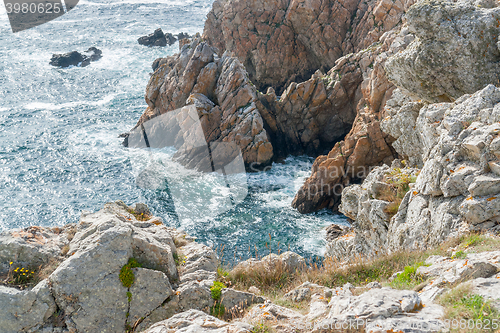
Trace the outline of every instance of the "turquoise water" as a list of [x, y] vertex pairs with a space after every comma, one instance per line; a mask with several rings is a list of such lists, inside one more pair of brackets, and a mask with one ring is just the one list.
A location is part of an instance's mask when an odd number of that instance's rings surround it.
[[[179, 49], [177, 44], [163, 48], [145, 48], [136, 42], [137, 38], [151, 32], [158, 27], [173, 33], [186, 32], [191, 34], [202, 32], [204, 21], [212, 1], [81, 1], [75, 9], [56, 20], [35, 28], [15, 34], [11, 32], [4, 6], [0, 5], [0, 230], [36, 225], [53, 226], [77, 221], [82, 210], [96, 211], [107, 202], [121, 199], [127, 203], [146, 202], [155, 214], [163, 217], [166, 224], [181, 228], [205, 243], [217, 247], [225, 246], [226, 256], [249, 257], [248, 247], [265, 254], [270, 237], [272, 248], [291, 249], [307, 256], [320, 255], [323, 242], [322, 228], [332, 223], [343, 223], [346, 219], [325, 212], [304, 216], [289, 207], [294, 194], [310, 171], [313, 159], [306, 157], [291, 157], [264, 172], [248, 174], [249, 193], [245, 200], [219, 216], [200, 215], [190, 219], [179, 218], [167, 185], [153, 191], [137, 187], [135, 177], [142, 163], [152, 156], [150, 152], [124, 148], [118, 135], [132, 128], [145, 108], [144, 93], [153, 59], [173, 54]], [[82, 51], [94, 45], [103, 51], [103, 58], [84, 68], [57, 69], [49, 65], [51, 54], [77, 50]], [[208, 191], [218, 191], [211, 175], [196, 175]], [[185, 210], [196, 211], [186, 202]]]

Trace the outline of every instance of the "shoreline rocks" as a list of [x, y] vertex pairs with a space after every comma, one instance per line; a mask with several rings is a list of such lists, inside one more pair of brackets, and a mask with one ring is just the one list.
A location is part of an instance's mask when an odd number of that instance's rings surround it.
[[164, 47], [165, 46], [174, 44], [177, 40], [174, 36], [170, 33], [165, 34], [160, 27], [153, 32], [153, 33], [146, 36], [140, 37], [137, 42], [141, 45], [152, 47], [150, 46], [160, 46]]
[[[22, 331], [33, 332], [103, 332], [122, 332], [132, 328], [137, 331], [141, 331], [158, 322], [189, 309], [197, 309], [208, 313], [214, 304], [210, 289], [216, 279], [219, 262], [212, 248], [194, 242], [189, 236], [163, 225], [160, 218], [138, 214], [146, 206], [140, 203], [131, 208], [121, 201], [105, 204], [103, 209], [95, 213], [84, 212], [78, 224], [60, 228], [60, 232], [54, 232], [55, 228], [30, 227], [26, 231], [13, 229], [0, 234], [0, 269], [11, 274], [12, 265], [26, 267], [45, 266], [53, 256], [59, 263], [35, 286], [21, 291], [13, 287], [0, 285], [0, 301], [9, 305], [0, 311], [0, 324], [4, 332], [11, 333]], [[261, 297], [225, 287], [222, 291], [222, 301], [228, 314], [265, 300]], [[132, 257], [138, 264], [130, 268], [130, 273], [125, 273]], [[74, 227], [76, 232], [72, 238], [67, 235]], [[69, 246], [67, 253], [61, 253], [59, 249]], [[42, 255], [30, 256], [37, 249]]]
[[71, 66], [86, 67], [92, 62], [99, 60], [102, 56], [102, 51], [94, 47], [90, 47], [90, 48], [82, 53], [75, 51], [63, 54], [53, 54], [50, 61], [50, 65], [63, 68]]

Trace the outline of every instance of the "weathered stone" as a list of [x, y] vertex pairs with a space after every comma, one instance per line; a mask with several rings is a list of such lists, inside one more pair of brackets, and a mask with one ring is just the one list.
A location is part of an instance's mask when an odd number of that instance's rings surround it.
[[465, 94], [471, 94], [483, 88], [489, 84], [497, 84], [500, 68], [498, 60], [500, 53], [497, 47], [497, 38], [500, 32], [498, 21], [500, 17], [500, 9], [496, 5], [491, 8], [480, 7], [472, 1], [452, 2], [444, 2], [427, 0], [419, 2], [408, 10], [406, 17], [408, 29], [417, 36], [414, 42], [404, 51], [389, 58], [385, 68], [390, 79], [398, 85], [419, 98], [432, 102], [448, 102], [456, 99]]
[[15, 333], [27, 330], [38, 325], [42, 325], [56, 310], [56, 304], [53, 297], [47, 280], [43, 280], [31, 290], [18, 291], [17, 289], [0, 286], [0, 302], [1, 306], [0, 317], [0, 323], [2, 328], [2, 332], [9, 333]]
[[131, 300], [129, 306], [129, 315], [126, 322], [130, 323], [132, 327], [138, 320], [147, 316], [155, 309], [162, 305], [173, 293], [168, 277], [163, 272], [140, 268], [133, 268], [135, 279], [134, 284], [130, 287], [129, 291], [131, 295]]
[[145, 331], [145, 333], [171, 333], [178, 332], [207, 333], [211, 332], [216, 333], [222, 332], [233, 333], [250, 333], [253, 327], [250, 325], [242, 323], [228, 323], [197, 310], [188, 310], [188, 311], [180, 313], [164, 321], [157, 323]]
[[272, 85], [280, 94], [292, 82], [302, 81], [319, 69], [325, 72], [334, 66], [336, 60], [345, 55], [365, 49], [375, 42], [386, 32], [394, 28], [400, 21], [405, 9], [412, 5], [414, 1], [340, 1], [302, 1], [290, 0], [282, 1], [270, 0], [251, 2], [232, 0], [216, 0], [207, 18], [203, 37], [222, 52], [226, 50], [233, 52], [248, 69], [250, 77], [261, 91]]

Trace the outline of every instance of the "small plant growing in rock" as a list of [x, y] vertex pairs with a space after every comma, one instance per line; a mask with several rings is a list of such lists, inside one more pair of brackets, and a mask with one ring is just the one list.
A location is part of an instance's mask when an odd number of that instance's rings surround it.
[[409, 169], [395, 168], [386, 174], [385, 178], [385, 182], [390, 185], [391, 185], [391, 189], [384, 191], [378, 198], [389, 202], [389, 205], [385, 208], [385, 212], [392, 217], [398, 212], [402, 200], [406, 194], [410, 189], [410, 184], [416, 182], [417, 176], [411, 173]]
[[450, 258], [455, 259], [463, 259], [467, 256], [466, 253], [461, 250], [459, 251], [458, 251]]
[[411, 266], [405, 266], [402, 273], [398, 274], [396, 278], [391, 282], [391, 286], [396, 289], [410, 289], [423, 282], [424, 282], [424, 277], [416, 272], [419, 266], [424, 266], [423, 262], [419, 262]]
[[35, 283], [37, 272], [36, 270], [28, 267], [23, 267], [14, 265], [14, 262], [10, 262], [9, 265], [10, 267], [6, 279], [2, 282], [6, 284], [14, 285], [22, 289], [27, 286]]
[[134, 258], [130, 258], [127, 264], [122, 267], [120, 271], [119, 277], [124, 287], [129, 288], [131, 287], [135, 280], [135, 276], [132, 270], [132, 268], [142, 267]]
[[220, 300], [222, 291], [222, 289], [226, 288], [226, 284], [225, 286], [222, 282], [216, 281], [214, 281], [214, 283], [210, 288], [212, 298], [217, 301], [218, 300]]
[[275, 331], [273, 329], [265, 323], [264, 322], [260, 322], [260, 323], [255, 324], [251, 332], [252, 333], [271, 333]]
[[12, 281], [11, 283], [19, 285], [25, 285], [30, 283], [34, 277], [35, 272], [34, 271], [27, 268], [21, 267], [16, 267], [12, 272]]
[[186, 262], [186, 258], [183, 256], [181, 255], [180, 257], [177, 253], [173, 253], [173, 256], [176, 266], [181, 266], [185, 264]]
[[223, 283], [218, 281], [214, 281], [213, 285], [210, 287], [211, 295], [212, 299], [215, 301], [213, 306], [210, 307], [210, 314], [213, 316], [221, 318], [225, 313], [225, 308], [223, 304], [221, 303], [222, 289], [226, 288], [227, 287]]

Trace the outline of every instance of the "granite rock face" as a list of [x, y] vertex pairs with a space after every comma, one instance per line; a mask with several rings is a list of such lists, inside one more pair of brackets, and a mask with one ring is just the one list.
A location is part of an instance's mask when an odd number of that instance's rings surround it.
[[[120, 201], [107, 204], [97, 213], [83, 212], [78, 224], [65, 227], [48, 229], [32, 227], [26, 230], [14, 230], [3, 232], [0, 238], [1, 257], [2, 277], [15, 266], [32, 267], [50, 264], [55, 266], [48, 276], [31, 289], [19, 290], [8, 285], [0, 287], [0, 326], [3, 332], [125, 332], [127, 326], [137, 331], [144, 330], [155, 323], [187, 310], [196, 309], [209, 313], [210, 307], [214, 305], [210, 290], [216, 278], [218, 259], [211, 248], [195, 242], [188, 235], [163, 225], [160, 219], [150, 215], [146, 205], [140, 204], [130, 207]], [[263, 298], [247, 293], [227, 288], [222, 291], [224, 305], [229, 313], [244, 309], [256, 302], [264, 302]], [[123, 286], [123, 268], [132, 257], [142, 266], [130, 269], [134, 276], [130, 287]], [[61, 248], [65, 248], [67, 252], [61, 255]]]
[[[302, 213], [310, 213], [323, 208], [336, 209], [340, 203], [340, 198], [343, 188], [353, 182], [359, 182], [367, 176], [371, 167], [385, 163], [389, 163], [395, 158], [395, 153], [391, 146], [393, 139], [380, 130], [380, 120], [385, 117], [385, 102], [391, 98], [394, 87], [388, 80], [385, 74], [384, 65], [388, 57], [404, 49], [415, 38], [406, 29], [387, 32], [380, 40], [380, 44], [366, 50], [339, 59], [336, 66], [329, 73], [343, 77], [342, 71], [351, 66], [357, 69], [360, 81], [359, 85], [351, 85], [350, 91], [344, 87], [342, 91], [347, 92], [345, 105], [350, 105], [357, 114], [351, 129], [343, 141], [336, 143], [328, 154], [319, 156], [314, 163], [311, 176], [307, 179], [293, 200], [292, 206]], [[349, 97], [349, 91], [354, 94], [355, 98]]]
[[290, 83], [303, 81], [320, 68], [324, 73], [334, 67], [336, 60], [343, 56], [366, 48], [376, 41], [386, 32], [392, 29], [399, 23], [404, 12], [414, 1], [360, 1], [352, 0], [340, 1], [270, 0], [254, 1], [232, 0], [216, 0], [207, 18], [203, 36], [209, 43], [223, 52], [227, 50], [233, 52], [248, 70], [251, 79], [261, 91], [273, 87], [280, 95]]
[[[146, 90], [146, 100], [148, 107], [131, 133], [141, 132], [141, 125], [156, 117], [181, 108], [187, 105], [193, 105], [196, 109], [202, 128], [205, 143], [213, 144], [222, 143], [233, 143], [241, 150], [243, 159], [247, 165], [254, 163], [258, 166], [268, 164], [273, 156], [273, 149], [262, 118], [256, 107], [257, 97], [256, 90], [252, 85], [242, 64], [235, 58], [225, 55], [220, 59], [212, 47], [198, 39], [183, 46], [179, 54], [159, 60], [155, 66], [159, 66], [151, 77]], [[189, 153], [184, 156], [184, 164], [198, 164], [190, 159]], [[196, 134], [180, 130], [177, 136], [192, 136]], [[170, 127], [166, 125], [161, 134], [167, 136], [166, 130], [170, 131]], [[232, 155], [232, 151], [225, 151], [221, 154]], [[190, 152], [193, 148], [187, 146], [186, 150]], [[180, 140], [174, 137], [173, 142]]]
[[471, 1], [447, 2], [426, 0], [420, 2], [407, 11], [406, 18], [409, 31], [415, 34], [417, 38], [405, 51], [392, 57], [386, 64], [387, 76], [399, 87], [403, 88], [413, 95], [430, 102], [449, 102], [455, 100], [464, 94], [471, 94], [492, 83], [497, 85], [500, 72], [500, 52], [497, 45], [500, 28], [500, 10], [497, 3], [492, 1], [475, 2]]
[[[396, 138], [394, 146], [401, 156], [405, 156], [421, 169], [397, 208], [397, 213], [392, 217], [372, 209], [381, 205], [373, 189], [380, 186], [380, 173], [389, 171], [388, 167], [375, 169], [361, 185], [353, 185], [343, 190], [341, 211], [353, 220], [354, 234], [351, 240], [339, 238], [329, 244], [329, 253], [337, 258], [347, 257], [354, 252], [373, 256], [378, 251], [392, 251], [424, 248], [435, 246], [450, 237], [466, 231], [489, 231], [494, 233], [499, 231], [500, 212], [498, 202], [500, 195], [498, 165], [500, 153], [496, 144], [500, 130], [499, 119], [500, 101], [500, 89], [490, 85], [472, 95], [464, 95], [453, 103], [422, 104], [409, 101], [397, 108], [401, 101], [398, 93], [394, 97], [400, 101], [388, 104], [394, 106], [388, 117], [382, 121], [382, 128]], [[374, 230], [382, 230], [377, 235]], [[373, 211], [374, 215], [366, 214]], [[366, 237], [366, 232], [372, 236]]]

